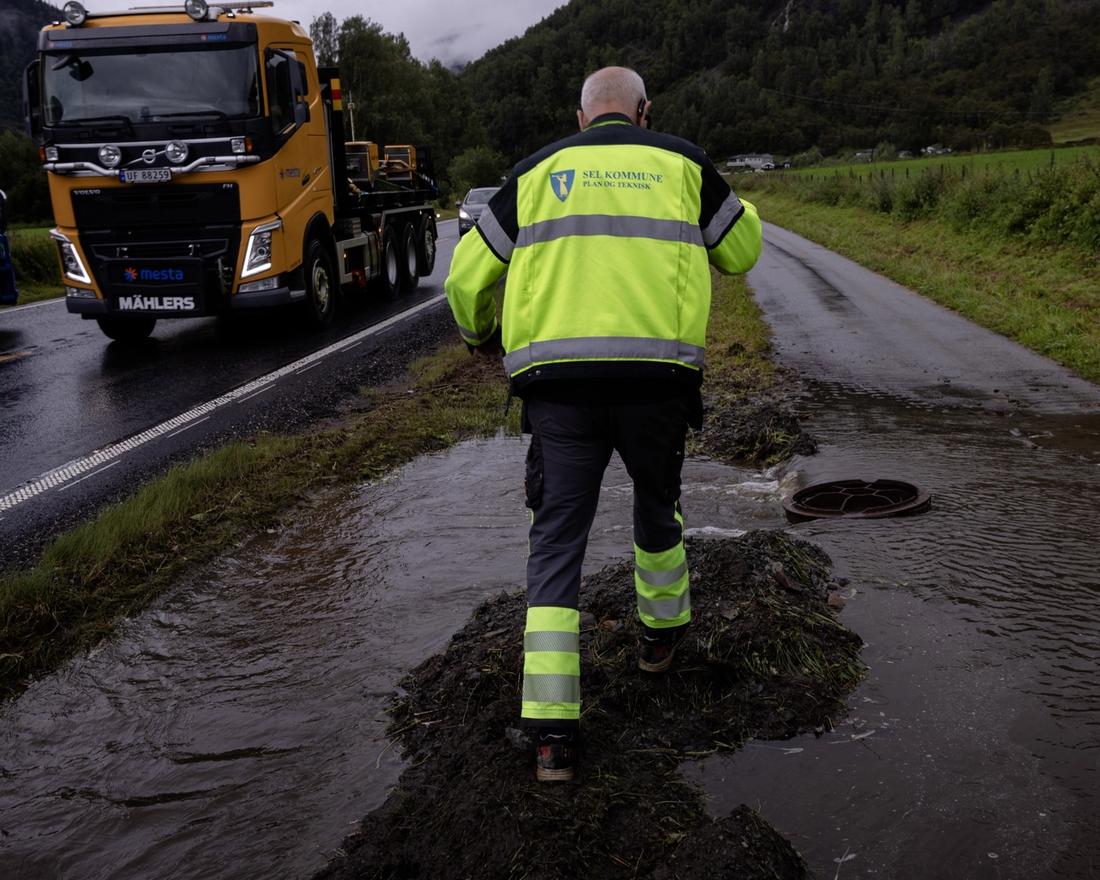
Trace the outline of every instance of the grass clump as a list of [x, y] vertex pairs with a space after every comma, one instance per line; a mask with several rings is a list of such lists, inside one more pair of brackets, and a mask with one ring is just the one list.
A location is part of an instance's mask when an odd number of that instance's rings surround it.
[[[585, 579], [581, 594], [582, 757], [577, 785], [551, 788], [534, 781], [531, 744], [516, 727], [521, 686], [524, 595], [508, 594], [483, 604], [444, 652], [421, 665], [400, 682], [403, 690], [392, 706], [392, 728], [412, 762], [387, 802], [363, 821], [361, 832], [344, 843], [345, 856], [316, 877], [331, 880], [371, 878], [560, 877], [655, 878], [736, 877], [748, 880], [806, 877], [806, 867], [792, 847], [746, 807], [716, 821], [707, 817], [702, 793], [681, 778], [678, 767], [687, 758], [734, 749], [751, 737], [778, 738], [826, 727], [844, 708], [844, 697], [863, 675], [860, 638], [840, 625], [826, 609], [830, 561], [820, 550], [776, 532], [756, 532], [739, 539], [689, 542], [693, 622], [670, 673], [652, 676], [636, 669], [637, 624], [631, 564], [615, 564]], [[805, 646], [791, 655], [785, 645]], [[762, 653], [776, 660], [759, 663]]]

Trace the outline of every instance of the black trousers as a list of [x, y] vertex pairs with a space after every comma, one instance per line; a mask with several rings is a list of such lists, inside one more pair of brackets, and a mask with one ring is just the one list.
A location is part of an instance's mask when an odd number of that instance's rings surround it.
[[533, 510], [527, 576], [528, 605], [577, 608], [582, 564], [604, 474], [613, 450], [619, 452], [634, 486], [633, 521], [635, 552], [660, 553], [682, 544], [683, 525], [679, 509], [680, 485], [686, 432], [692, 411], [690, 400], [676, 397], [664, 400], [628, 403], [570, 403], [534, 398], [525, 401], [524, 423], [533, 435], [527, 456], [526, 479], [527, 506]]

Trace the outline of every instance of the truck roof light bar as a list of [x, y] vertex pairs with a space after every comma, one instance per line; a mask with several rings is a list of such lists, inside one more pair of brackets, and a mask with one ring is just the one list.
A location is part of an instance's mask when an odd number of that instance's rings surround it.
[[211, 7], [206, 0], [186, 0], [182, 6], [176, 5], [137, 6], [122, 10], [90, 12], [77, 0], [70, 0], [63, 8], [64, 22], [70, 27], [80, 27], [89, 18], [184, 12], [195, 21], [216, 20], [218, 16], [225, 12], [241, 11], [250, 12], [256, 9], [269, 8], [275, 6], [273, 0], [221, 0]]

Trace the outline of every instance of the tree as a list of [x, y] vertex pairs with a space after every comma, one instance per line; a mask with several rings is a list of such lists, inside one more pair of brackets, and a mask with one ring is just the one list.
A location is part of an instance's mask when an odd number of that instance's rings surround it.
[[453, 192], [457, 194], [465, 193], [470, 187], [499, 185], [508, 167], [508, 162], [502, 154], [487, 147], [479, 146], [462, 151], [451, 163], [448, 170]]
[[336, 17], [330, 12], [326, 12], [314, 18], [309, 27], [310, 34], [318, 64], [322, 66], [332, 66], [336, 64], [339, 58], [339, 45], [338, 36], [339, 32]]

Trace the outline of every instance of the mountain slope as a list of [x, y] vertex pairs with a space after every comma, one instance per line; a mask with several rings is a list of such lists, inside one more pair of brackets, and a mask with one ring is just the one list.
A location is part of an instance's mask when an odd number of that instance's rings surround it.
[[571, 130], [582, 75], [603, 64], [620, 63], [640, 70], [655, 101], [654, 126], [695, 139], [714, 154], [759, 150], [795, 152], [817, 146], [828, 152], [844, 147], [873, 146], [884, 139], [909, 150], [940, 140], [958, 148], [1045, 141], [1045, 126], [1058, 100], [1085, 90], [1089, 78], [1100, 74], [1100, 5], [1090, 0], [901, 0], [787, 0], [761, 3], [720, 0], [574, 0], [519, 37], [509, 41], [468, 67], [461, 77], [478, 100], [478, 115], [495, 147], [516, 158]]
[[38, 31], [43, 25], [61, 18], [60, 10], [38, 0], [0, 0], [0, 129], [22, 128], [22, 77], [24, 68], [34, 57]]

